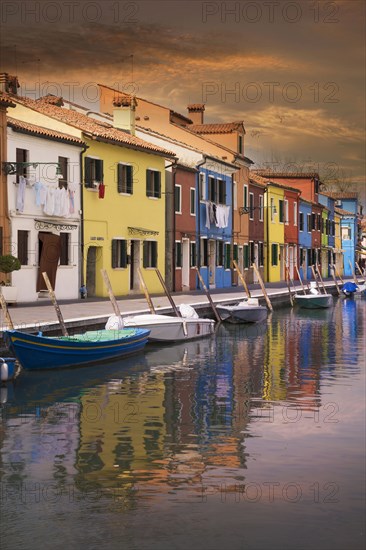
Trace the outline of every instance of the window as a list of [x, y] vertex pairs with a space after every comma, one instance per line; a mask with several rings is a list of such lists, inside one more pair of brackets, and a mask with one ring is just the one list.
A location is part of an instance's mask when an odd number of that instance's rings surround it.
[[159, 171], [147, 169], [146, 172], [146, 196], [156, 198], [161, 198], [161, 174]]
[[193, 216], [197, 215], [196, 214], [196, 192], [195, 188], [190, 188], [190, 214]]
[[233, 260], [238, 261], [238, 246], [239, 245], [235, 244], [233, 246]]
[[182, 190], [181, 185], [175, 185], [175, 193], [174, 197], [175, 205], [175, 213], [181, 214], [182, 210], [181, 199], [181, 192]]
[[176, 241], [175, 244], [175, 267], [177, 268], [181, 268], [182, 266], [182, 244], [180, 241]]
[[288, 224], [289, 222], [289, 215], [288, 200], [285, 199], [284, 202], [284, 220], [285, 224]]
[[59, 188], [65, 187], [63, 188], [67, 189], [68, 185], [68, 158], [59, 156], [58, 158], [58, 162], [62, 176], [59, 179], [58, 183]]
[[217, 241], [216, 263], [217, 266], [223, 266], [224, 264], [224, 243], [221, 241]]
[[29, 235], [29, 231], [20, 230], [19, 229], [17, 233], [18, 237], [17, 256], [22, 266], [23, 265], [28, 265], [28, 251]]
[[263, 242], [259, 242], [258, 247], [259, 261], [259, 265], [262, 266], [264, 265], [264, 244]]
[[254, 195], [253, 193], [249, 193], [249, 219], [252, 220], [254, 219]]
[[284, 221], [284, 202], [283, 200], [279, 200], [279, 222], [283, 223]]
[[246, 208], [248, 207], [248, 186], [246, 185], [244, 185], [243, 190], [243, 207]]
[[205, 180], [205, 175], [204, 173], [200, 173], [199, 176], [199, 195], [200, 201], [206, 199]]
[[70, 263], [70, 233], [60, 233], [60, 242], [61, 246], [60, 257], [60, 265], [69, 265]]
[[248, 244], [245, 244], [243, 248], [243, 256], [244, 268], [248, 269], [249, 267], [249, 248]]
[[209, 176], [208, 179], [208, 200], [214, 202], [216, 202], [216, 191], [215, 178], [211, 176]]
[[133, 167], [130, 165], [119, 163], [117, 170], [117, 189], [118, 193], [130, 194], [131, 196], [133, 193]]
[[112, 268], [127, 268], [127, 241], [122, 239], [112, 239]]
[[313, 253], [312, 249], [307, 249], [307, 265], [310, 266], [313, 264], [313, 256], [312, 258], [313, 254]]
[[271, 265], [273, 266], [277, 266], [278, 264], [278, 245], [276, 244], [272, 244], [271, 247]]
[[256, 258], [255, 257], [255, 249], [254, 242], [252, 241], [250, 241], [249, 246], [249, 261], [251, 266], [254, 262], [255, 263]]
[[[28, 162], [29, 160], [29, 151], [24, 149], [16, 148], [16, 161], [17, 163]], [[25, 166], [17, 166], [16, 171], [16, 183], [19, 183], [19, 177], [22, 176], [26, 178], [28, 177], [28, 168]]]
[[197, 257], [196, 242], [190, 242], [190, 267], [192, 267], [196, 266], [197, 262]]
[[299, 251], [299, 263], [301, 267], [305, 262], [305, 250], [304, 248], [300, 248]]
[[259, 221], [263, 222], [264, 203], [263, 195], [259, 195]]
[[321, 215], [319, 214], [317, 214], [317, 229], [320, 230], [321, 228]]
[[313, 213], [311, 215], [311, 230], [315, 230], [316, 228], [316, 224], [317, 220], [316, 215], [317, 214]]
[[94, 188], [96, 183], [101, 183], [103, 180], [103, 162], [102, 160], [89, 157], [85, 157], [84, 167], [85, 171], [85, 187], [90, 188]]
[[303, 231], [304, 229], [304, 216], [303, 212], [299, 212], [299, 231]]
[[221, 204], [226, 204], [226, 185], [224, 180], [219, 179], [217, 180], [218, 192], [218, 203]]
[[294, 220], [294, 224], [296, 227], [297, 223], [297, 202], [294, 202], [293, 206]]
[[243, 155], [244, 153], [244, 139], [243, 135], [238, 134], [238, 153]]
[[200, 257], [200, 262], [201, 266], [207, 266], [208, 264], [208, 241], [209, 240], [201, 238]]
[[157, 241], [144, 241], [143, 244], [143, 267], [146, 268], [157, 268]]
[[341, 236], [342, 240], [350, 240], [351, 238], [351, 228], [346, 226], [346, 228], [344, 225], [341, 229]]
[[230, 269], [231, 265], [231, 247], [230, 243], [225, 243], [225, 264], [224, 262], [225, 269]]

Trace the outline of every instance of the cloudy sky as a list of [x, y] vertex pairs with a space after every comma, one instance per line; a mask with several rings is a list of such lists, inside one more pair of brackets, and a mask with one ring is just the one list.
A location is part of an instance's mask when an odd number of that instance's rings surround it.
[[312, 1], [305, 0], [289, 1], [274, 0], [240, 1], [146, 1], [26, 0], [2, 2], [1, 70], [18, 75], [22, 93], [32, 96], [48, 93], [62, 94], [68, 99], [97, 107], [97, 82], [141, 96], [185, 114], [187, 103], [206, 103], [205, 122], [244, 120], [246, 131], [246, 154], [259, 166], [272, 166], [278, 169], [317, 170], [327, 180], [340, 179], [357, 186], [365, 194], [365, 4], [362, 0]]

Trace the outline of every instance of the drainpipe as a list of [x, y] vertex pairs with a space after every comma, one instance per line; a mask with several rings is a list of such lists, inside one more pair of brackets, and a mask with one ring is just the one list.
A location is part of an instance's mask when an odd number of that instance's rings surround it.
[[83, 183], [83, 156], [86, 151], [89, 147], [86, 143], [80, 153], [80, 208], [81, 212], [80, 219], [80, 244], [79, 253], [81, 257], [81, 261], [79, 260], [80, 270], [81, 268], [80, 277], [80, 288], [85, 285], [84, 272], [84, 209], [83, 194], [84, 190]]
[[[266, 257], [267, 255], [266, 270], [267, 278], [267, 282], [269, 282], [269, 271], [270, 273], [269, 265], [270, 253], [269, 232], [269, 212], [270, 208], [268, 203], [269, 199], [267, 195], [266, 215], [267, 219], [266, 230], [267, 252]], [[268, 193], [268, 188], [266, 187], [264, 191], [264, 193]]]
[[[198, 180], [197, 187], [197, 194], [198, 204], [197, 213], [197, 217], [198, 233], [197, 231], [198, 240], [196, 250], [197, 248], [197, 267], [200, 272], [201, 262], [200, 263], [201, 256], [201, 229], [200, 225], [201, 221], [200, 210], [200, 190], [199, 186], [200, 180], [200, 173], [199, 168], [205, 164], [207, 160], [206, 154], [205, 156], [204, 154], [202, 160], [196, 164]], [[199, 285], [197, 281], [196, 286], [199, 289]]]

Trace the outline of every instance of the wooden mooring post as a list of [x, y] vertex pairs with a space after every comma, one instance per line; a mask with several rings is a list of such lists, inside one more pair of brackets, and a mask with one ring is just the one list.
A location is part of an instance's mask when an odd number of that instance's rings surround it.
[[263, 293], [269, 310], [272, 311], [273, 311], [273, 307], [270, 300], [264, 285], [264, 283], [259, 271], [255, 263], [253, 263], [252, 266], [256, 274]]
[[57, 302], [56, 297], [48, 276], [47, 272], [42, 272], [42, 275], [45, 281], [48, 291], [50, 297], [55, 309], [61, 328], [61, 329], [63, 336], [69, 336], [63, 317], [61, 311]]
[[118, 306], [117, 301], [114, 295], [110, 281], [109, 277], [105, 269], [101, 269], [101, 273], [106, 287], [108, 292], [109, 296], [114, 312], [116, 316], [122, 319], [122, 324], [123, 322], [122, 316], [120, 310]]
[[221, 318], [212, 299], [208, 289], [207, 288], [205, 284], [197, 266], [195, 266], [196, 272], [201, 284], [203, 289], [205, 292], [210, 304], [216, 318], [218, 322], [221, 322]]
[[248, 298], [252, 297], [249, 289], [246, 283], [244, 276], [240, 270], [236, 261], [237, 260], [233, 260], [233, 264], [243, 285], [243, 286]]
[[155, 268], [156, 273], [162, 286], [165, 293], [171, 305], [174, 312], [177, 317], [181, 317], [181, 315], [172, 297], [158, 268]]
[[6, 321], [7, 325], [10, 330], [12, 330], [14, 329], [14, 325], [9, 312], [8, 309], [6, 301], [3, 295], [0, 286], [0, 304], [2, 308], [4, 313], [4, 317]]
[[137, 269], [137, 270], [140, 280], [141, 285], [151, 313], [154, 314], [156, 313], [155, 309], [152, 302], [151, 298], [146, 285], [140, 268]]

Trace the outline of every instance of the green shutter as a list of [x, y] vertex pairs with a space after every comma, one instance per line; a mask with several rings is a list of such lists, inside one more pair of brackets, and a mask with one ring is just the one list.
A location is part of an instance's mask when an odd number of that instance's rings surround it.
[[117, 189], [118, 193], [122, 193], [123, 191], [123, 175], [124, 167], [122, 164], [118, 164], [117, 167]]
[[146, 195], [149, 196], [147, 197], [152, 196], [151, 175], [151, 170], [147, 169], [146, 172]]
[[121, 249], [121, 256], [120, 267], [125, 268], [127, 267], [127, 242], [126, 240], [122, 240], [120, 241]]
[[249, 246], [246, 244], [245, 243], [243, 250], [244, 268], [249, 268]]
[[133, 194], [133, 167], [131, 166], [126, 166], [126, 179], [127, 189], [127, 193]]
[[112, 268], [116, 268], [117, 267], [118, 257], [118, 244], [117, 240], [113, 239], [112, 242], [112, 255], [111, 262]]
[[225, 244], [225, 269], [230, 269], [230, 265], [231, 263], [230, 259], [231, 253], [231, 245], [229, 244]]
[[85, 157], [84, 162], [84, 182], [86, 187], [88, 187], [92, 186], [91, 175], [91, 165], [92, 159], [88, 157]]

